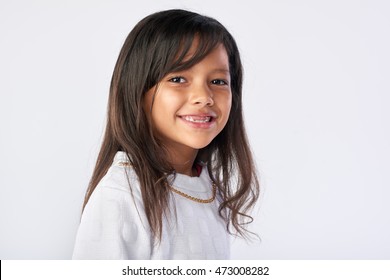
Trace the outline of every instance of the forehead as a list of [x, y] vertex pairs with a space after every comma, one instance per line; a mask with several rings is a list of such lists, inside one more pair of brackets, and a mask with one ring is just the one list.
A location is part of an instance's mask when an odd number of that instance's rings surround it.
[[180, 64], [192, 64], [187, 66], [190, 67], [202, 61], [212, 61], [213, 63], [217, 63], [219, 67], [224, 66], [227, 70], [229, 69], [228, 56], [225, 46], [221, 43], [218, 43], [214, 46], [206, 48], [200, 44], [199, 38], [195, 37], [189, 49], [184, 55], [183, 59], [181, 60]]

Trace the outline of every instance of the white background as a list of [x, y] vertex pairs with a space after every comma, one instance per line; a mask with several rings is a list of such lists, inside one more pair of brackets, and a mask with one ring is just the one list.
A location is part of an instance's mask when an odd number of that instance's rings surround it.
[[170, 8], [187, 8], [216, 18], [230, 30], [240, 47], [245, 69], [244, 103], [247, 129], [260, 173], [263, 193], [251, 229], [260, 235], [261, 242], [248, 243], [237, 239], [232, 246], [232, 259], [390, 259], [390, 84], [390, 2], [383, 0], [273, 1], [200, 1], [196, 0], [178, 1], [75, 1], [0, 1], [0, 259], [70, 259], [84, 195], [99, 148], [104, 126], [109, 84], [118, 53], [128, 33], [140, 19], [153, 12]]

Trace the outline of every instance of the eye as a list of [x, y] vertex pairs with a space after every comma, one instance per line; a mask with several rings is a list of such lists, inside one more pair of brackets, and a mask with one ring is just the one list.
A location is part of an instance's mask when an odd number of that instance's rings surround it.
[[219, 79], [215, 79], [210, 82], [214, 85], [228, 85], [228, 82], [225, 80]]
[[168, 81], [175, 83], [182, 83], [186, 82], [186, 81], [184, 77], [177, 76], [179, 77], [174, 77], [169, 79]]

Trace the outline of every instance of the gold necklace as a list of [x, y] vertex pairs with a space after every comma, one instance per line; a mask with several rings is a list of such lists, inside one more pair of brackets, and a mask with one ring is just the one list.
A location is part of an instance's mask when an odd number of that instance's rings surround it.
[[[216, 196], [216, 185], [213, 181], [212, 185], [213, 191], [212, 197], [208, 199], [202, 199], [191, 196], [178, 190], [172, 186], [167, 183], [166, 183], [171, 190], [179, 195], [180, 195], [186, 198], [194, 201], [200, 203], [210, 203], [214, 201]], [[130, 166], [132, 165], [128, 162], [119, 162], [119, 165], [122, 166]]]
[[168, 184], [169, 188], [174, 192], [186, 198], [194, 201], [200, 203], [210, 203], [214, 201], [216, 196], [216, 185], [213, 181], [212, 188], [213, 186], [213, 194], [211, 198], [207, 199], [202, 199], [191, 196], [178, 190], [172, 186]]

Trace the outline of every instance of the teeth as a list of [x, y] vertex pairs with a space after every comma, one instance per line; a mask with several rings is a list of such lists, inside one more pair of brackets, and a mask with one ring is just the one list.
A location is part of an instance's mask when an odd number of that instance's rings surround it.
[[183, 118], [187, 121], [197, 123], [206, 123], [210, 121], [211, 117], [198, 117], [194, 118], [193, 116], [184, 116]]

